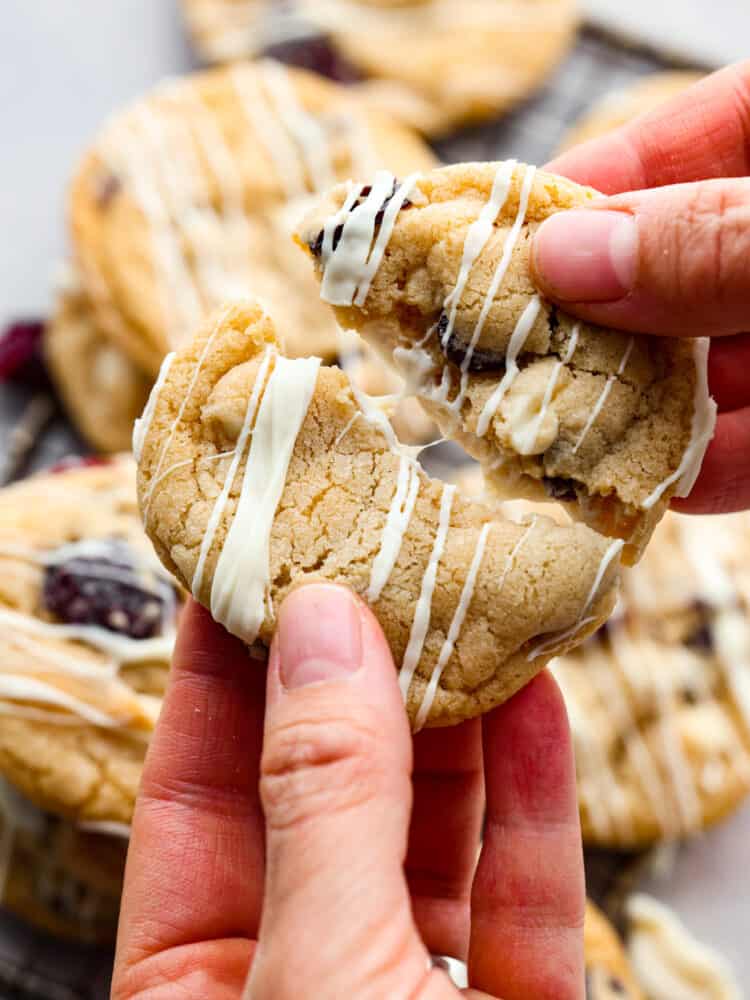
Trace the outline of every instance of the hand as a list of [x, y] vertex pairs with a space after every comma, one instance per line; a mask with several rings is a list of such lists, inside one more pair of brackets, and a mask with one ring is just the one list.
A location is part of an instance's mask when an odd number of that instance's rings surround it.
[[[411, 738], [389, 649], [374, 616], [347, 589], [322, 584], [297, 589], [284, 603], [267, 670], [193, 602], [184, 614], [163, 713], [149, 751], [133, 826], [114, 975], [113, 1000], [240, 1000], [297, 1000], [300, 996], [326, 1000], [439, 1000], [460, 996], [442, 971], [430, 968], [429, 951], [469, 959], [470, 998], [499, 997], [509, 1000], [582, 1000], [584, 883], [572, 751], [564, 706], [552, 677], [543, 673], [511, 701], [480, 720]], [[486, 829], [478, 869], [476, 865], [486, 788]]]
[[536, 280], [544, 293], [576, 316], [621, 329], [647, 333], [714, 337], [710, 353], [709, 382], [720, 412], [716, 436], [709, 449], [701, 475], [689, 499], [674, 504], [684, 511], [714, 513], [750, 507], [750, 281], [750, 158], [750, 65], [750, 61], [712, 75], [653, 113], [610, 134], [573, 149], [551, 163], [549, 169], [610, 195], [589, 209], [561, 213], [548, 219], [537, 232], [533, 253]]

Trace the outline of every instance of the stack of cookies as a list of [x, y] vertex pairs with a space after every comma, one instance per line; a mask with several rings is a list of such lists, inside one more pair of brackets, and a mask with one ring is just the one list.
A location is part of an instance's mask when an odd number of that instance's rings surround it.
[[[459, 724], [505, 701], [550, 661], [567, 699], [574, 733], [584, 838], [592, 849], [636, 851], [690, 835], [727, 816], [750, 791], [750, 581], [742, 563], [750, 522], [746, 516], [688, 521], [667, 512], [671, 498], [690, 492], [716, 419], [706, 383], [707, 344], [627, 335], [576, 321], [544, 300], [533, 285], [529, 256], [534, 231], [551, 213], [588, 204], [597, 193], [514, 161], [440, 168], [425, 139], [505, 112], [546, 80], [575, 35], [573, 0], [182, 0], [197, 51], [216, 68], [165, 83], [113, 116], [84, 154], [69, 191], [70, 254], [44, 338], [47, 363], [71, 420], [92, 448], [111, 457], [52, 470], [0, 491], [0, 619], [4, 624], [0, 683], [0, 902], [53, 933], [97, 943], [113, 939], [131, 817], [145, 752], [159, 713], [181, 602], [188, 591], [256, 652], [269, 645], [280, 603], [291, 588], [313, 577], [347, 584], [364, 596], [384, 626], [413, 728]], [[638, 897], [627, 908], [635, 973], [614, 930], [592, 905], [586, 921], [587, 1000], [672, 1000], [663, 983], [731, 990], [730, 979], [655, 902]], [[600, 107], [569, 141], [581, 141], [646, 110], [691, 81], [674, 73]], [[436, 433], [476, 461], [480, 485], [431, 478], [419, 461], [423, 444]], [[332, 79], [263, 56], [323, 67]]]

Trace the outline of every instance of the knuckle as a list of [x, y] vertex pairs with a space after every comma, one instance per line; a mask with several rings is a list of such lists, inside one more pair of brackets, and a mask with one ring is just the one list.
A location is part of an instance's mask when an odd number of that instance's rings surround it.
[[301, 720], [278, 727], [268, 735], [261, 765], [260, 791], [267, 822], [271, 828], [282, 829], [298, 825], [315, 816], [354, 808], [377, 796], [383, 786], [386, 767], [376, 729], [365, 721], [329, 717]]

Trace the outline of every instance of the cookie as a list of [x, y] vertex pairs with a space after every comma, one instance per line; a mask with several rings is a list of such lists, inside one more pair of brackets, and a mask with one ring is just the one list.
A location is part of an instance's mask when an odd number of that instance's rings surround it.
[[642, 115], [651, 112], [672, 98], [677, 96], [702, 78], [701, 74], [685, 71], [672, 71], [647, 75], [627, 87], [607, 94], [591, 107], [564, 137], [560, 148], [560, 152], [614, 130]]
[[39, 475], [0, 491], [0, 647], [0, 773], [37, 807], [76, 821], [129, 823], [147, 743], [156, 723], [173, 643], [180, 596], [155, 558], [137, 517], [134, 462], [128, 457]]
[[547, 80], [576, 37], [577, 17], [575, 0], [431, 0], [406, 4], [375, 5], [354, 0], [301, 0], [299, 7], [305, 15], [331, 37], [336, 48], [369, 79], [356, 86], [368, 102], [431, 136], [441, 135], [459, 126], [497, 116], [523, 100]]
[[643, 995], [634, 977], [618, 934], [601, 911], [591, 901], [587, 901], [584, 929], [584, 945], [586, 976], [586, 1000], [643, 1000]]
[[256, 64], [243, 64], [167, 82], [112, 119], [88, 152], [72, 185], [70, 212], [75, 255], [96, 323], [104, 335], [119, 345], [133, 362], [154, 378], [165, 355], [194, 330], [206, 311], [228, 298], [254, 291], [274, 308], [289, 354], [334, 357], [337, 352], [337, 328], [329, 312], [320, 303], [310, 274], [291, 244], [290, 232], [310, 193], [342, 178], [367, 175], [373, 164], [385, 163], [406, 171], [434, 164], [434, 156], [412, 131], [368, 110], [345, 90], [314, 75], [267, 61]]
[[669, 908], [652, 898], [638, 893], [629, 899], [626, 910], [629, 925], [628, 950], [632, 964], [649, 1000], [712, 1000], [741, 1000], [744, 993], [728, 962], [723, 956], [696, 939]]
[[584, 639], [611, 611], [621, 542], [611, 542], [582, 525], [562, 528], [542, 517], [518, 524], [502, 518], [494, 509], [458, 496], [454, 487], [428, 479], [407, 449], [399, 446], [382, 412], [335, 367], [322, 368], [316, 359], [286, 359], [279, 352], [273, 324], [260, 305], [250, 302], [227, 307], [167, 362], [135, 436], [139, 497], [146, 529], [164, 563], [229, 630], [249, 644], [270, 644], [280, 602], [292, 588], [314, 578], [347, 584], [365, 598], [382, 624], [400, 671], [400, 681], [413, 726], [451, 724], [479, 714], [506, 699], [534, 675], [554, 652]]
[[597, 531], [626, 541], [625, 561], [636, 561], [672, 497], [690, 493], [715, 426], [716, 406], [709, 397], [707, 379], [708, 341], [634, 336], [577, 321], [543, 299], [532, 282], [530, 244], [539, 223], [555, 212], [592, 203], [596, 193], [568, 181], [510, 161], [499, 164], [470, 164], [447, 167], [400, 181], [382, 170], [369, 185], [343, 184], [324, 197], [303, 221], [295, 238], [312, 259], [323, 297], [332, 306], [341, 325], [355, 329], [393, 363], [445, 436], [457, 441], [484, 466], [487, 482], [502, 494], [561, 501]]
[[745, 513], [715, 517], [687, 517], [669, 513], [659, 526], [641, 564], [623, 574], [622, 596], [617, 612], [600, 635], [551, 667], [564, 692], [573, 730], [583, 833], [586, 843], [605, 847], [638, 848], [692, 834], [716, 823], [739, 806], [750, 791], [750, 576], [747, 569], [750, 544], [750, 515]]
[[227, 61], [263, 51], [267, 47], [297, 58], [300, 54], [289, 50], [324, 43], [332, 48], [317, 60], [324, 71], [355, 80], [354, 70], [366, 79], [352, 85], [367, 103], [428, 134], [439, 135], [461, 125], [495, 116], [521, 101], [546, 80], [572, 44], [577, 25], [575, 0], [441, 0], [298, 0], [282, 7], [266, 0], [182, 0], [188, 25], [199, 52], [209, 61]]
[[113, 836], [110, 826], [105, 833], [70, 823], [34, 807], [0, 779], [0, 904], [26, 921], [56, 936], [92, 944], [110, 944], [115, 939], [127, 847], [127, 827]]
[[59, 290], [55, 312], [45, 331], [44, 347], [47, 364], [58, 393], [72, 421], [88, 443], [100, 452], [114, 453], [129, 450], [134, 421], [144, 409], [153, 379], [132, 361], [120, 346], [103, 335], [94, 320], [86, 294], [73, 273], [69, 282]]

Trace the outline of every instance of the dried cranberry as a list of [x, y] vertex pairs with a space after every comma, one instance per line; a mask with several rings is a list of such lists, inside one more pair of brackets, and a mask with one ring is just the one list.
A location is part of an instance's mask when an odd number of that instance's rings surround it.
[[86, 456], [70, 455], [62, 459], [48, 468], [46, 471], [51, 474], [63, 474], [74, 469], [110, 465], [112, 461], [105, 457], [96, 455]]
[[0, 381], [24, 383], [32, 386], [48, 388], [50, 384], [43, 353], [43, 337], [45, 325], [40, 319], [12, 323], [5, 329], [0, 337]]
[[[448, 327], [448, 314], [442, 313], [437, 329], [440, 346], [446, 358], [460, 368], [464, 364], [468, 350], [468, 345], [464, 343], [456, 333], [452, 332], [448, 340], [444, 343], [444, 336]], [[469, 372], [475, 373], [504, 371], [506, 366], [506, 355], [476, 347], [472, 352], [468, 368]]]
[[561, 477], [543, 477], [542, 483], [546, 493], [550, 498], [565, 502], [575, 501], [577, 497], [575, 481]]
[[284, 64], [310, 70], [337, 82], [345, 84], [357, 82], [363, 78], [356, 68], [337, 51], [329, 37], [323, 34], [310, 37], [293, 39], [274, 44], [266, 48], [264, 54], [269, 57], [277, 59]]
[[114, 540], [100, 543], [73, 545], [61, 550], [61, 561], [46, 566], [43, 588], [43, 598], [46, 608], [67, 623], [94, 625], [137, 639], [148, 638], [161, 633], [174, 611], [174, 591], [166, 581], [136, 567], [127, 544]]
[[122, 182], [117, 175], [108, 172], [100, 177], [97, 181], [96, 191], [95, 195], [97, 207], [102, 210], [106, 210], [122, 189]]

